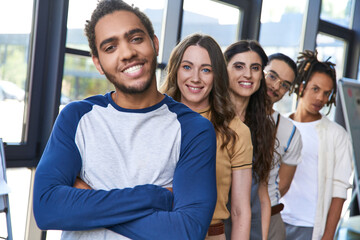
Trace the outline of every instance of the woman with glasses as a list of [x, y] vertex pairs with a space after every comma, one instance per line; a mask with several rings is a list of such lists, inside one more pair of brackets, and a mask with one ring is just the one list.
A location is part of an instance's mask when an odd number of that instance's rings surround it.
[[258, 42], [254, 41], [243, 40], [233, 44], [227, 48], [224, 54], [227, 64], [227, 68], [229, 75], [230, 96], [235, 108], [236, 113], [245, 124], [250, 128], [253, 146], [253, 179], [251, 195], [251, 211], [252, 215], [250, 239], [267, 239], [270, 219], [270, 202], [267, 185], [270, 170], [274, 153], [275, 137], [275, 126], [274, 122], [270, 116], [271, 112], [271, 102], [268, 96], [263, 71], [268, 61], [266, 54]]
[[283, 116], [277, 111], [274, 110], [273, 106], [276, 102], [280, 101], [293, 85], [297, 74], [297, 67], [295, 62], [287, 56], [281, 53], [276, 53], [269, 56], [269, 61], [264, 70], [267, 89], [267, 93], [271, 100], [272, 104], [272, 116], [275, 122], [276, 128], [276, 136], [278, 143], [276, 146], [276, 150], [279, 155], [275, 155], [273, 161], [274, 166], [271, 168], [268, 185], [268, 190], [271, 203], [271, 215], [268, 239], [271, 240], [285, 240], [285, 227], [280, 213], [285, 206], [279, 202], [280, 198], [285, 195], [289, 188], [297, 167], [301, 159], [302, 142], [300, 133], [289, 119]]
[[249, 239], [251, 214], [250, 207], [250, 196], [252, 176], [251, 172], [253, 151], [249, 129], [236, 115], [231, 102], [228, 89], [229, 80], [225, 61], [221, 49], [214, 39], [207, 35], [195, 34], [187, 37], [178, 44], [172, 52], [168, 64], [168, 75], [165, 83], [162, 87], [162, 91], [207, 118], [213, 123], [217, 136], [216, 174], [217, 186], [217, 201], [212, 221], [205, 239], [218, 240], [225, 240], [224, 220], [229, 218], [230, 214], [226, 206], [228, 202], [231, 188], [231, 216], [233, 220], [233, 230], [231, 234], [231, 239]]

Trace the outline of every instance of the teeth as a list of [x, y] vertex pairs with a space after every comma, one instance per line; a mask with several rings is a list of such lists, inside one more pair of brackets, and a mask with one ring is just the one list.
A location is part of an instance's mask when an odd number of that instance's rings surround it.
[[133, 66], [129, 68], [128, 67], [125, 71], [124, 69], [124, 73], [133, 73], [139, 70], [140, 68], [141, 70], [142, 65], [137, 65]]
[[250, 82], [242, 82], [239, 84], [249, 86], [253, 84]]
[[201, 88], [192, 87], [188, 87], [192, 90], [200, 90]]

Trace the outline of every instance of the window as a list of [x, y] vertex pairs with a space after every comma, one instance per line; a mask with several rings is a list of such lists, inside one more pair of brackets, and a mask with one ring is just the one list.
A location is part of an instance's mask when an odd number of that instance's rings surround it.
[[304, 13], [307, 4], [307, 0], [292, 1], [278, 0], [264, 0], [262, 5], [261, 22], [260, 34], [259, 41], [262, 46], [268, 55], [273, 53], [280, 52], [296, 60], [299, 51]]
[[238, 33], [238, 29], [241, 13], [239, 9], [231, 6], [213, 1], [205, 0], [196, 0], [198, 1], [185, 0], [183, 5], [184, 11], [182, 27], [181, 38], [183, 39], [187, 36], [194, 33], [201, 33], [209, 35], [213, 37], [219, 44], [223, 50], [228, 46], [237, 40]]
[[68, 13], [67, 28], [67, 34], [66, 47], [69, 48], [77, 49], [86, 51], [90, 51], [86, 37], [84, 31], [86, 20], [90, 19], [91, 13], [96, 7], [98, 0], [70, 0], [69, 3]]
[[[280, 52], [290, 57], [296, 62], [300, 47], [301, 34], [304, 14], [307, 4], [307, 0], [292, 1], [278, 0], [263, 0], [261, 18], [261, 22], [259, 42], [262, 46], [267, 54], [270, 55], [274, 53]], [[274, 108], [279, 112], [284, 114], [292, 112], [295, 108], [296, 100], [296, 94], [288, 95], [290, 94], [285, 94], [282, 100], [274, 104]]]
[[61, 108], [68, 103], [74, 100], [80, 100], [96, 94], [103, 94], [109, 91], [114, 90], [113, 86], [104, 76], [99, 74], [94, 65], [91, 58], [72, 54], [65, 54], [65, 60], [62, 85], [62, 92], [60, 102], [60, 108]]
[[[0, 2], [0, 22], [4, 23], [0, 25], [0, 116], [0, 136], [4, 142], [21, 143], [26, 141], [23, 131], [23, 127], [27, 124], [24, 119], [27, 103], [27, 99], [28, 73], [30, 49], [30, 42], [32, 26], [33, 12], [33, 1], [23, 0], [4, 0]], [[3, 24], [5, 23], [12, 23], [10, 24]]]
[[325, 61], [328, 59], [332, 62], [336, 64], [336, 67], [335, 65], [337, 79], [339, 79], [343, 77], [344, 69], [344, 59], [347, 45], [345, 41], [339, 38], [336, 38], [332, 36], [321, 33], [320, 32], [317, 36], [316, 43], [318, 53], [318, 57], [320, 61]]
[[321, 11], [320, 18], [329, 22], [348, 28], [350, 28], [352, 24], [353, 8], [354, 10], [353, 4], [356, 2], [352, 0], [345, 0], [341, 1], [337, 0], [322, 0]]
[[162, 33], [162, 26], [163, 16], [165, 4], [167, 0], [153, 0], [149, 1], [139, 0], [125, 0], [128, 4], [132, 4], [137, 7], [147, 15], [151, 21], [153, 25], [155, 33], [158, 36], [159, 40]]
[[[337, 80], [342, 79], [344, 72], [344, 59], [346, 51], [347, 45], [345, 41], [339, 38], [336, 38], [332, 36], [321, 33], [320, 32], [317, 36], [316, 42], [318, 54], [318, 59], [321, 61], [325, 61], [329, 59], [329, 61], [335, 63], [336, 74]], [[335, 107], [333, 106], [328, 116], [330, 119], [334, 119]], [[327, 114], [329, 110], [329, 107], [325, 107], [320, 111], [324, 114]]]

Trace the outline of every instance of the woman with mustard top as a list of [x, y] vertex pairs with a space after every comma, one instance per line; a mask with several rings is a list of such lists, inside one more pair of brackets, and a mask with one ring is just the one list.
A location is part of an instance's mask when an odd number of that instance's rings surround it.
[[236, 116], [231, 103], [228, 89], [229, 81], [225, 61], [221, 49], [214, 39], [207, 35], [195, 34], [187, 37], [176, 46], [171, 55], [168, 66], [168, 75], [166, 81], [162, 87], [162, 91], [210, 120], [213, 124], [217, 134], [216, 178], [217, 182], [217, 203], [208, 233], [205, 239], [225, 240], [224, 227], [224, 220], [230, 217], [230, 213], [225, 205], [228, 204], [230, 188], [231, 194], [232, 239], [249, 239], [251, 215], [250, 206], [250, 196], [252, 177], [252, 156], [253, 152], [249, 128]]

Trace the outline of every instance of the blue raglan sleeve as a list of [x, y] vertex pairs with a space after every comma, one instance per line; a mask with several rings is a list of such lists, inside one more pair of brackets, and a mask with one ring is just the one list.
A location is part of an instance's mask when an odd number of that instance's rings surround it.
[[184, 141], [181, 148], [181, 154], [180, 159], [176, 167], [173, 180], [174, 206], [172, 211], [167, 211], [159, 210], [149, 215], [131, 222], [114, 226], [109, 229], [128, 237], [132, 239], [170, 239], [174, 240], [179, 239], [204, 239], [211, 221], [215, 207], [217, 197], [216, 190], [216, 174], [215, 170], [216, 146], [216, 136], [212, 124], [204, 118], [198, 125], [194, 124], [192, 129], [185, 130]]
[[75, 103], [64, 109], [60, 114], [56, 121], [51, 135], [37, 168], [35, 177], [33, 203], [34, 215], [37, 223], [40, 229], [79, 230], [85, 230], [111, 226], [115, 224], [131, 221], [154, 213], [158, 210], [171, 210], [173, 203], [173, 196], [171, 192], [166, 189], [153, 185], [147, 185], [137, 186], [133, 188], [119, 189], [114, 189], [109, 191], [101, 190], [89, 190], [77, 189], [72, 187], [76, 177], [80, 172], [82, 164], [81, 157], [74, 140], [78, 120], [82, 115], [76, 110], [80, 107]]

